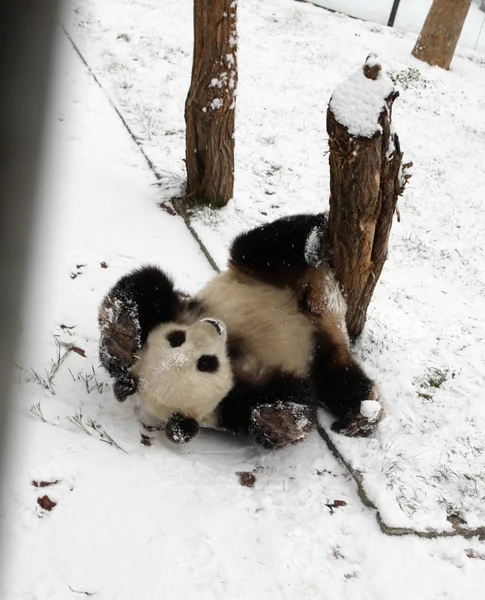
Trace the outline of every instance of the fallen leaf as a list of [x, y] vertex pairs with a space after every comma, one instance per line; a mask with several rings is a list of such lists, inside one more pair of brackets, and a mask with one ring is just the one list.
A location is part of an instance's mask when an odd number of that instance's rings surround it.
[[71, 347], [71, 350], [79, 355], [83, 357], [86, 357], [85, 351], [78, 347], [75, 346]]
[[108, 267], [107, 263], [103, 261], [103, 262], [100, 263], [101, 268], [105, 269], [109, 268]]
[[57, 503], [53, 501], [46, 495], [42, 497], [39, 497], [37, 500], [38, 505], [42, 508], [47, 511], [51, 511], [57, 504]]
[[239, 477], [239, 481], [240, 485], [251, 488], [254, 487], [255, 481], [256, 483], [256, 478], [254, 474], [249, 472], [238, 472], [236, 473]]
[[47, 487], [55, 485], [59, 483], [59, 480], [51, 481], [39, 481], [33, 480], [32, 483], [33, 486], [39, 488]]
[[329, 514], [333, 514], [335, 508], [342, 507], [346, 506], [347, 504], [345, 501], [341, 500], [334, 500], [333, 503], [326, 504], [326, 506], [330, 509], [331, 513]]

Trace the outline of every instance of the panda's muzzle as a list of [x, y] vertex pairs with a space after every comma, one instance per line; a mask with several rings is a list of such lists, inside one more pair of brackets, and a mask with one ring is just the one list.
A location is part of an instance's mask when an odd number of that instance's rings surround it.
[[203, 321], [208, 323], [212, 325], [216, 330], [219, 336], [223, 334], [225, 329], [223, 325], [220, 321], [213, 319], [204, 319]]

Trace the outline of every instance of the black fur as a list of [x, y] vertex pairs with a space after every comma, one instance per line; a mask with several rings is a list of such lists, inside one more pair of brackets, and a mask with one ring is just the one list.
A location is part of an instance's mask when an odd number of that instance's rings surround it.
[[236, 335], [229, 333], [227, 340], [227, 350], [228, 356], [232, 364], [238, 359], [244, 355], [244, 341], [241, 335]]
[[238, 235], [235, 239], [230, 250], [230, 262], [233, 267], [262, 281], [279, 287], [288, 285], [292, 286], [305, 272], [309, 265], [306, 259], [305, 253], [308, 237], [316, 227], [321, 235], [321, 255], [324, 259], [328, 254], [326, 233], [327, 227], [327, 218], [325, 214], [317, 215], [297, 215], [283, 218]]

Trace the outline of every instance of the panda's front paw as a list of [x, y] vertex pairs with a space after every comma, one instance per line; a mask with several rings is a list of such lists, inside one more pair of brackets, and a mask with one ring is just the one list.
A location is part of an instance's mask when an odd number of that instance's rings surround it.
[[132, 395], [137, 391], [138, 387], [138, 382], [132, 377], [127, 377], [125, 378], [116, 380], [113, 385], [113, 392], [116, 399], [120, 402], [124, 402], [128, 397]]
[[333, 423], [331, 429], [336, 432], [351, 437], [366, 437], [372, 434], [377, 427], [384, 414], [384, 408], [379, 400], [366, 400], [361, 402], [359, 412], [348, 415], [341, 420]]
[[177, 444], [183, 444], [189, 442], [196, 436], [200, 429], [199, 423], [194, 419], [182, 415], [178, 413], [173, 413], [167, 421], [165, 428], [165, 432], [168, 439]]
[[294, 443], [303, 440], [314, 427], [315, 421], [312, 408], [307, 406], [293, 403], [279, 403], [275, 404], [267, 404], [256, 407], [252, 412], [251, 417], [251, 433], [259, 444], [268, 449], [278, 449]]

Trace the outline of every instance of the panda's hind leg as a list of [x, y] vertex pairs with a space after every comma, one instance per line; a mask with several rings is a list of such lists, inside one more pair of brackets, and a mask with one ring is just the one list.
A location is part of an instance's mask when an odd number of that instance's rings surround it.
[[322, 325], [315, 335], [314, 344], [314, 354], [311, 371], [313, 381], [319, 400], [337, 419], [332, 426], [333, 430], [349, 436], [366, 436], [373, 432], [384, 413], [384, 409], [380, 393], [377, 385], [364, 371], [352, 355], [347, 336], [342, 331], [338, 324], [332, 323], [327, 319], [322, 319]]
[[282, 218], [238, 235], [233, 242], [230, 251], [230, 263], [233, 268], [263, 282], [281, 287], [288, 286], [293, 287], [305, 274], [308, 267], [320, 262], [325, 253], [326, 245], [327, 218], [325, 214], [315, 215], [298, 215]]
[[352, 355], [350, 344], [345, 322], [346, 304], [334, 273], [325, 262], [318, 267], [307, 270], [303, 306], [316, 330], [314, 341], [314, 354], [312, 366], [312, 378], [320, 400], [338, 419], [332, 426], [334, 430], [349, 436], [368, 436], [375, 428], [382, 417], [384, 412], [378, 387], [367, 375]]

